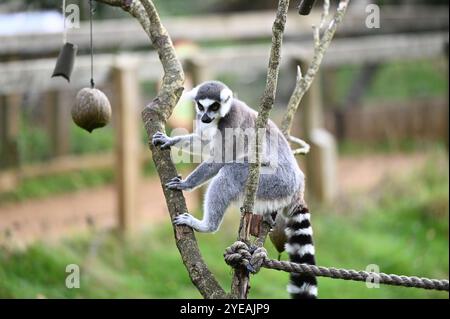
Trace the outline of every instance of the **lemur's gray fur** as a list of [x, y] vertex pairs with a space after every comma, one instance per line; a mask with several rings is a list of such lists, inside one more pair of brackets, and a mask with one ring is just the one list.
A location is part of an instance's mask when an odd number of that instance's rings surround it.
[[[201, 84], [188, 93], [188, 97], [192, 98], [196, 105], [196, 128], [195, 133], [183, 136], [169, 137], [158, 131], [153, 137], [152, 143], [164, 148], [185, 146], [197, 140], [213, 149], [220, 149], [225, 153], [230, 150], [225, 147], [226, 128], [233, 128], [242, 131], [255, 128], [257, 113], [243, 102], [233, 96], [232, 91], [223, 83], [216, 81], [209, 81]], [[207, 189], [204, 202], [204, 215], [202, 221], [186, 213], [175, 217], [174, 224], [179, 225], [187, 225], [200, 232], [213, 232], [217, 231], [223, 219], [224, 213], [231, 203], [242, 203], [249, 168], [248, 154], [235, 154], [231, 160], [219, 161], [209, 158], [204, 161], [184, 180], [177, 176], [166, 184], [169, 189], [190, 191], [211, 180]], [[260, 177], [254, 209], [254, 213], [262, 214], [267, 221], [271, 220], [273, 213], [282, 212], [286, 217], [298, 215], [299, 207], [303, 207], [304, 175], [298, 166], [288, 143], [282, 133], [273, 122], [269, 120], [266, 129], [261, 162], [264, 167], [276, 155], [276, 162], [270, 173], [261, 173]], [[290, 291], [292, 295], [311, 297], [315, 295], [317, 290], [313, 282], [297, 281], [291, 278]], [[314, 255], [314, 252], [295, 243], [287, 243], [286, 248], [291, 255], [296, 254], [302, 256], [306, 254]], [[275, 139], [277, 145], [276, 149], [268, 147], [269, 139]], [[291, 232], [303, 233], [302, 227], [292, 227]], [[249, 151], [247, 143], [244, 153]], [[217, 136], [221, 136], [223, 140], [217, 140]]]
[[[206, 160], [197, 167], [186, 179], [182, 180], [177, 176], [166, 185], [169, 189], [186, 190], [192, 190], [212, 179], [205, 196], [204, 218], [199, 220], [188, 214], [181, 215], [176, 218], [175, 223], [188, 225], [200, 232], [215, 232], [219, 227], [225, 211], [231, 203], [241, 200], [248, 175], [248, 163], [243, 162], [239, 163], [235, 162], [221, 163]], [[153, 143], [165, 148], [183, 143], [190, 142], [196, 138], [201, 139], [202, 130], [208, 129], [220, 131], [221, 136], [225, 136], [225, 128], [239, 128], [243, 130], [254, 127], [257, 113], [241, 101], [233, 97], [232, 92], [223, 83], [210, 81], [202, 84], [192, 92], [193, 98], [197, 104], [196, 109], [197, 113], [196, 117], [198, 122], [196, 134], [173, 137], [169, 137], [161, 133], [154, 134]], [[278, 157], [275, 170], [272, 174], [261, 174], [260, 178], [255, 207], [255, 213], [265, 214], [280, 210], [288, 206], [295, 195], [301, 195], [304, 181], [304, 177], [298, 166], [287, 142], [282, 134], [273, 122], [269, 121], [267, 131], [278, 135]], [[219, 110], [212, 111], [206, 106], [200, 111], [197, 103], [206, 104], [211, 101], [221, 103]], [[201, 122], [205, 119], [211, 123]], [[226, 108], [224, 113], [222, 107]], [[300, 200], [297, 196], [295, 200]]]

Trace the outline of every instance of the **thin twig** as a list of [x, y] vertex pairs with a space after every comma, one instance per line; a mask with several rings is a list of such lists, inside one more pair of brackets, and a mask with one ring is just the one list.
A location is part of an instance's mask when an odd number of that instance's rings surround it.
[[332, 19], [325, 30], [324, 30], [322, 35], [320, 35], [321, 30], [320, 26], [324, 26], [328, 14], [327, 12], [329, 5], [324, 4], [324, 11], [321, 16], [321, 21], [319, 27], [314, 27], [314, 54], [308, 69], [296, 84], [296, 86], [289, 100], [287, 109], [282, 122], [282, 131], [286, 138], [289, 138], [294, 116], [304, 95], [309, 89], [318, 71], [323, 59], [325, 52], [326, 52], [338, 26], [342, 20], [344, 16], [350, 0], [340, 0], [337, 10]]
[[303, 140], [301, 139], [290, 135], [289, 137], [288, 135], [288, 141], [296, 144], [300, 147], [293, 150], [292, 151], [294, 155], [306, 155], [310, 150], [310, 145]]

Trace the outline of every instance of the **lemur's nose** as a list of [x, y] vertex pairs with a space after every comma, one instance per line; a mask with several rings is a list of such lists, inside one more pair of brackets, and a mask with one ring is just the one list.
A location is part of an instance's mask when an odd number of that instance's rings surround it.
[[201, 118], [201, 121], [204, 123], [211, 123], [213, 119], [211, 118], [205, 113]]

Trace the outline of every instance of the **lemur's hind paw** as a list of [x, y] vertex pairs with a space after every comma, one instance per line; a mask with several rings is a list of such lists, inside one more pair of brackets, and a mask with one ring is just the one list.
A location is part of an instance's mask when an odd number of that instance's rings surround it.
[[180, 176], [178, 176], [173, 178], [170, 181], [164, 185], [171, 190], [184, 190], [189, 189], [188, 185], [186, 185], [185, 181], [182, 180]]
[[160, 145], [161, 150], [162, 149], [166, 149], [170, 148], [171, 145], [172, 147], [172, 141], [168, 136], [161, 132], [157, 132], [153, 135], [152, 140], [152, 142], [154, 146], [156, 146]]
[[183, 225], [184, 225], [192, 227], [195, 219], [193, 216], [187, 213], [183, 213], [183, 214], [176, 216], [173, 220], [173, 224], [178, 226]]

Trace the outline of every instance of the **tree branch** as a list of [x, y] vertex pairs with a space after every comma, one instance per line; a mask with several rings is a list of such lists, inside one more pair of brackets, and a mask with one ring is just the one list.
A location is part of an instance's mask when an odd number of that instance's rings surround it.
[[[155, 6], [151, 0], [95, 0], [109, 5], [121, 7], [137, 19], [151, 40], [157, 51], [164, 70], [163, 82], [160, 91], [157, 96], [142, 112], [142, 116], [149, 139], [158, 131], [163, 131], [165, 125], [180, 97], [183, 90], [184, 76], [181, 64], [177, 57], [170, 37], [161, 22]], [[268, 68], [266, 87], [261, 100], [260, 111], [256, 120], [256, 163], [250, 164], [242, 212], [248, 213], [253, 211], [259, 179], [261, 140], [259, 129], [264, 129], [267, 125], [269, 114], [274, 104], [281, 56], [281, 48], [289, 0], [279, 0], [276, 19], [273, 24], [272, 44]], [[302, 76], [300, 70], [296, 85], [289, 102], [282, 126], [282, 131], [288, 140], [302, 146], [293, 153], [306, 154], [310, 147], [303, 141], [289, 135], [294, 115], [304, 94], [308, 90], [321, 63], [324, 55], [335, 32], [345, 13], [349, 0], [341, 0], [338, 9], [333, 18], [321, 37], [320, 33], [325, 23], [329, 2], [325, 1], [321, 22], [318, 28], [314, 27], [314, 55], [305, 77]], [[192, 228], [184, 226], [175, 226], [174, 231], [177, 246], [193, 283], [205, 298], [222, 298], [229, 297], [209, 270], [201, 255]], [[176, 169], [171, 159], [169, 150], [161, 150], [149, 143], [155, 165], [159, 175], [171, 219], [178, 215], [187, 211], [186, 203], [182, 192], [169, 190], [164, 185], [173, 177], [177, 176]], [[236, 269], [233, 279], [231, 297], [246, 298], [248, 291], [248, 273], [246, 269]], [[248, 241], [245, 220], [241, 215], [241, 224], [239, 232], [239, 240]], [[270, 227], [264, 224], [262, 233], [255, 243], [262, 247]]]
[[[324, 3], [324, 7], [319, 27], [313, 26], [314, 38], [314, 54], [309, 67], [305, 75], [302, 76], [300, 68], [299, 69], [297, 81], [296, 85], [288, 103], [288, 106], [282, 122], [282, 131], [286, 138], [290, 140], [290, 132], [295, 114], [304, 95], [309, 89], [318, 71], [323, 59], [324, 55], [328, 48], [339, 24], [342, 20], [344, 16], [350, 0], [340, 0], [336, 13], [324, 31], [322, 36], [320, 36], [321, 30], [325, 25], [326, 19], [328, 15], [329, 5], [329, 0], [325, 0]], [[297, 141], [301, 139], [295, 138]]]
[[[276, 18], [273, 24], [272, 30], [273, 34], [267, 75], [266, 86], [261, 100], [260, 109], [256, 121], [256, 150], [255, 163], [250, 163], [243, 204], [241, 209], [242, 213], [238, 240], [246, 242], [248, 241], [246, 229], [247, 229], [246, 220], [243, 216], [247, 213], [252, 213], [259, 181], [260, 161], [260, 153], [262, 145], [262, 137], [259, 131], [267, 126], [269, 114], [273, 106], [275, 100], [278, 77], [281, 58], [281, 49], [289, 4], [289, 0], [279, 0]], [[235, 269], [232, 285], [232, 295], [242, 299], [247, 298], [248, 290], [248, 283], [249, 279], [247, 269]]]
[[[280, 0], [278, 6], [277, 17], [273, 26], [273, 31], [272, 44], [267, 77], [266, 88], [264, 92], [258, 116], [256, 122], [257, 129], [256, 162], [250, 164], [243, 205], [241, 209], [242, 213], [238, 240], [248, 243], [248, 238], [245, 214], [253, 211], [259, 181], [261, 138], [258, 129], [266, 127], [269, 114], [275, 100], [276, 88], [279, 70], [281, 46], [289, 1]], [[298, 66], [297, 84], [291, 97], [282, 124], [282, 131], [289, 142], [298, 144], [300, 148], [293, 150], [293, 154], [306, 154], [309, 150], [309, 145], [304, 141], [298, 138], [290, 136], [290, 131], [294, 115], [302, 98], [309, 88], [319, 68], [325, 53], [333, 37], [338, 25], [342, 20], [349, 2], [349, 0], [341, 0], [336, 13], [321, 37], [321, 32], [325, 25], [329, 12], [329, 0], [325, 0], [320, 23], [318, 27], [313, 26], [314, 44], [314, 56], [305, 76], [303, 77]], [[248, 273], [245, 269], [236, 269], [233, 279], [232, 288], [232, 294], [242, 298], [247, 298], [249, 280]], [[267, 233], [257, 240], [258, 245], [263, 245]]]
[[[155, 6], [151, 0], [96, 0], [100, 2], [120, 7], [135, 17], [149, 36], [158, 54], [164, 70], [163, 82], [160, 91], [157, 96], [142, 112], [143, 121], [150, 141], [152, 137], [157, 131], [163, 131], [167, 120], [170, 116], [182, 93], [184, 81], [184, 73], [180, 62], [176, 56], [175, 50], [169, 35], [161, 22]], [[174, 226], [175, 240], [185, 266], [192, 281], [204, 298], [224, 298], [228, 296], [208, 268], [203, 260], [192, 229], [186, 226]], [[177, 215], [187, 212], [185, 199], [181, 191], [168, 190], [164, 185], [172, 178], [178, 175], [170, 155], [170, 150], [163, 150], [155, 147], [149, 141], [149, 146], [152, 152], [152, 157], [159, 175], [171, 220]]]

